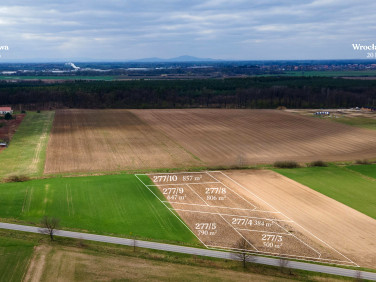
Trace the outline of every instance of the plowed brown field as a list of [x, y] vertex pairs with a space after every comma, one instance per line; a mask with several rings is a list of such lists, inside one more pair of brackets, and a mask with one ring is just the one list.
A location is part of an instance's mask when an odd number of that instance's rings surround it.
[[282, 111], [272, 110], [207, 109], [188, 109], [183, 110], [132, 110], [133, 113], [146, 122], [153, 128], [159, 129], [173, 139], [208, 165], [251, 165], [261, 163], [270, 163], [280, 160], [294, 160], [300, 162], [307, 162], [316, 160], [335, 161], [351, 160], [376, 157], [376, 131], [356, 128], [316, 118], [303, 116]]
[[160, 198], [162, 202], [168, 201], [174, 211], [180, 216], [193, 232], [207, 247], [225, 249], [236, 249], [239, 239], [244, 238], [248, 244], [242, 247], [256, 253], [332, 263], [350, 265], [358, 265], [371, 268], [376, 268], [376, 247], [375, 243], [376, 221], [369, 217], [307, 187], [272, 171], [266, 170], [238, 170], [234, 171], [214, 171], [197, 173], [159, 174], [148, 175], [156, 185], [148, 185], [149, 189], [159, 189], [166, 199]]
[[376, 158], [376, 131], [368, 130], [276, 110], [237, 110], [215, 109], [190, 109], [188, 110], [59, 110], [56, 114], [47, 151], [45, 173], [77, 172], [161, 168], [181, 168], [193, 166], [244, 165], [252, 165], [262, 163], [271, 163], [278, 160], [294, 160], [300, 162], [307, 162], [316, 160], [335, 161]]
[[[322, 240], [345, 256], [361, 266], [375, 268], [376, 266], [376, 246], [375, 242], [376, 220], [307, 187], [272, 171], [259, 171], [246, 170], [242, 171], [226, 171], [226, 175], [244, 187], [243, 189], [238, 185], [233, 187], [239, 193], [255, 199], [261, 199], [267, 202], [260, 201], [261, 205], [277, 210], [305, 229], [300, 231], [318, 244], [325, 245], [317, 239]], [[221, 176], [220, 180], [226, 183], [226, 177]]]
[[188, 166], [196, 166], [199, 162], [187, 151], [161, 132], [155, 129], [127, 110], [60, 110], [56, 113], [47, 150], [45, 173], [77, 172], [94, 171], [105, 171], [146, 168], [166, 168]]

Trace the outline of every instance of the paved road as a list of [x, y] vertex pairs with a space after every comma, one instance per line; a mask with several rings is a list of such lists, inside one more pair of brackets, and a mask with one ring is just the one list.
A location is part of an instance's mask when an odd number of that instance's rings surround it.
[[[239, 260], [234, 255], [228, 252], [210, 250], [159, 243], [136, 240], [135, 242], [137, 247], [166, 251], [188, 254], [232, 260]], [[367, 272], [328, 266], [292, 261], [288, 261], [288, 267], [291, 268], [310, 271], [337, 275], [349, 277], [359, 277], [359, 272], [362, 279], [376, 280], [376, 273]], [[60, 230], [57, 230], [55, 234], [58, 236], [72, 238], [124, 245], [130, 246], [134, 246], [134, 240], [122, 238], [98, 235]], [[15, 230], [34, 233], [40, 233], [41, 229], [37, 227], [28, 226], [4, 223], [0, 223], [0, 228], [2, 229]], [[266, 265], [279, 266], [279, 260], [277, 259], [255, 256], [252, 257], [252, 262]]]

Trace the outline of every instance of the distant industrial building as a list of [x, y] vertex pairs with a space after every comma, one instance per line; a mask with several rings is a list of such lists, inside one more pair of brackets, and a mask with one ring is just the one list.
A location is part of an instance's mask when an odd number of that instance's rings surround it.
[[330, 115], [330, 112], [328, 111], [317, 111], [319, 112], [315, 112], [314, 115]]

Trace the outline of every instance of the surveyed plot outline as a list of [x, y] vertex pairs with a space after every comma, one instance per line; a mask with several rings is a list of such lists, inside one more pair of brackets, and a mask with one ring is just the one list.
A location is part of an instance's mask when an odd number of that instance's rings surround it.
[[[246, 251], [252, 254], [272, 256], [318, 262], [333, 263], [340, 265], [355, 266], [359, 266], [340, 252], [276, 209], [264, 200], [250, 191], [221, 171], [204, 171], [200, 172], [153, 173], [143, 174], [134, 174], [137, 178], [171, 213], [175, 215], [184, 226], [189, 229], [194, 236], [208, 249], [233, 251], [235, 252]], [[180, 217], [179, 212], [205, 216], [210, 215], [221, 218], [225, 225], [230, 227], [231, 232], [235, 232], [239, 237], [244, 239], [251, 248], [246, 250], [219, 244], [211, 244], [200, 238], [200, 234], [196, 234], [194, 230], [199, 233], [204, 231], [196, 231], [192, 226], [188, 226]], [[266, 242], [270, 244], [276, 243], [274, 247], [278, 246], [276, 241], [282, 241], [282, 236], [287, 236], [283, 238], [292, 238], [304, 246], [312, 255], [301, 255], [261, 250], [242, 233], [262, 234], [262, 238], [272, 238], [273, 242]], [[321, 252], [300, 238], [293, 234], [279, 223], [288, 223], [297, 226], [318, 240], [338, 255], [345, 260], [324, 258]], [[219, 190], [224, 194], [223, 201], [228, 199], [233, 200], [233, 198], [241, 199], [244, 205], [248, 205], [250, 208], [215, 205], [204, 199], [202, 193], [206, 190], [206, 192], [213, 192], [218, 193]], [[268, 223], [281, 231], [278, 232], [262, 229], [235, 228], [228, 220], [227, 217], [234, 217], [242, 222], [247, 222], [252, 224], [252, 220], [268, 222]], [[228, 186], [236, 185], [247, 192], [250, 196], [250, 201]], [[273, 210], [267, 210], [259, 209], [257, 205], [251, 202], [252, 198], [262, 202]], [[153, 187], [162, 191], [166, 199], [162, 199], [152, 191]], [[261, 214], [265, 214], [265, 216], [257, 216], [236, 214], [237, 211]], [[185, 202], [188, 196], [183, 192], [188, 190], [195, 202]], [[141, 178], [147, 176], [153, 181], [153, 184], [147, 184], [143, 182]], [[205, 228], [211, 228], [209, 231], [205, 230], [208, 234], [216, 232], [210, 222]], [[233, 185], [227, 185], [221, 181], [219, 176], [226, 178]], [[210, 201], [218, 203], [220, 198], [216, 196], [207, 195], [207, 199], [216, 199], [216, 201]], [[275, 217], [269, 218], [273, 214], [281, 217], [285, 219]], [[213, 213], [204, 209], [214, 209]], [[215, 187], [223, 187], [221, 188], [213, 188], [212, 185], [220, 185]], [[200, 186], [204, 186], [205, 190], [200, 189]], [[233, 210], [233, 214], [228, 212]], [[182, 208], [177, 207], [179, 204]], [[218, 224], [218, 222], [212, 224]]]

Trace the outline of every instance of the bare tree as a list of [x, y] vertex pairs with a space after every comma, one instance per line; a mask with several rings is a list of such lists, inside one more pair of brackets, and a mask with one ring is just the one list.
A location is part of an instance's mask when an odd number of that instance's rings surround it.
[[279, 261], [279, 265], [281, 273], [283, 273], [286, 271], [284, 270], [288, 268], [289, 261], [281, 257], [280, 257]]
[[362, 279], [362, 275], [361, 271], [357, 270], [355, 276], [355, 281], [360, 282], [361, 281], [365, 281]]
[[246, 239], [242, 237], [242, 238], [238, 240], [234, 246], [234, 248], [238, 250], [237, 252], [233, 253], [233, 255], [237, 260], [242, 261], [243, 265], [243, 268], [246, 268], [247, 265], [245, 264], [248, 262], [252, 262], [254, 259], [253, 255], [250, 254], [248, 250], [249, 244]]
[[136, 240], [136, 236], [134, 236], [133, 239], [133, 251], [136, 252], [137, 241]]
[[59, 224], [60, 220], [54, 217], [52, 217], [44, 216], [41, 221], [42, 229], [40, 229], [40, 232], [44, 234], [48, 234], [50, 237], [52, 242], [54, 239], [54, 235], [56, 230], [59, 226]]

